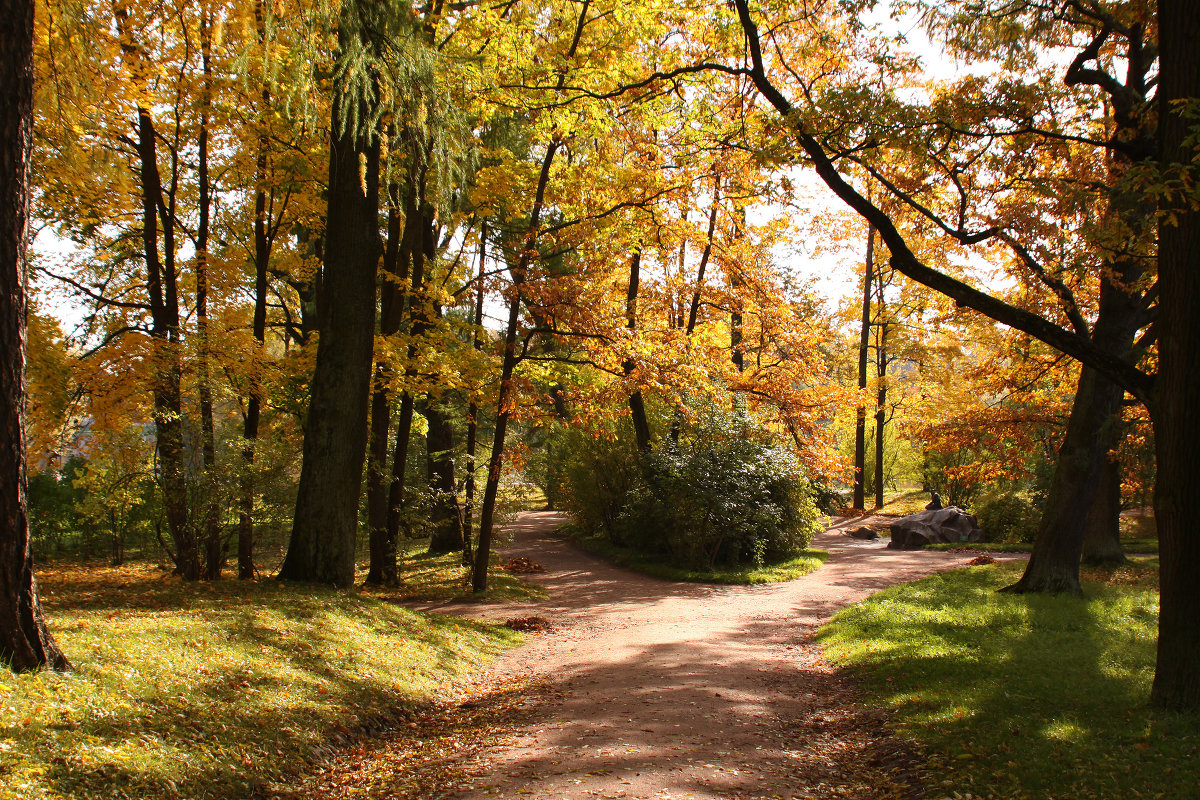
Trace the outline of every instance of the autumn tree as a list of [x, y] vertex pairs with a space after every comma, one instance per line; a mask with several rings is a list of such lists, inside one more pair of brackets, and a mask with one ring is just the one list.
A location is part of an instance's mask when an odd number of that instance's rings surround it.
[[63, 671], [70, 666], [45, 626], [33, 568], [27, 501], [27, 483], [24, 433], [27, 258], [30, 178], [33, 137], [33, 61], [34, 3], [23, 0], [5, 0], [0, 6], [0, 140], [0, 349], [7, 355], [0, 376], [0, 468], [4, 469], [0, 494], [0, 660], [18, 672], [46, 667]]

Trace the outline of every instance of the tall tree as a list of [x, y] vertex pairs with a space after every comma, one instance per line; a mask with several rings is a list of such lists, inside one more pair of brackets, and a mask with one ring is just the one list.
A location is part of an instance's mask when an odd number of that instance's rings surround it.
[[34, 3], [30, 0], [0, 0], [0, 352], [6, 354], [0, 372], [0, 581], [0, 661], [21, 672], [47, 667], [62, 671], [70, 666], [45, 626], [33, 567], [27, 500], [27, 483], [24, 433], [27, 258], [30, 177], [33, 137], [33, 53]]
[[[874, 288], [874, 250], [875, 230], [869, 224], [863, 281], [861, 325], [858, 347], [858, 388], [860, 392], [865, 392], [868, 382], [868, 365], [871, 322], [871, 300]], [[865, 509], [865, 473], [866, 460], [865, 447], [866, 407], [861, 398], [856, 408], [853, 499], [852, 508], [859, 510]]]
[[374, 35], [380, 35], [385, 9], [372, 0], [357, 0], [343, 5], [338, 26], [339, 59], [345, 72], [341, 91], [334, 95], [331, 117], [328, 202], [325, 235], [317, 357], [305, 427], [302, 465], [292, 532], [280, 575], [282, 579], [318, 582], [347, 587], [353, 584], [359, 499], [366, 451], [368, 411], [375, 327], [376, 280], [381, 249], [378, 221], [380, 140], [375, 119], [380, 89], [373, 61]]
[[891, 254], [891, 264], [901, 273], [993, 319], [1027, 333], [1077, 359], [1147, 404], [1155, 430], [1158, 464], [1155, 505], [1160, 537], [1161, 583], [1160, 636], [1152, 702], [1159, 706], [1200, 711], [1200, 685], [1192, 679], [1200, 669], [1200, 629], [1193, 623], [1200, 610], [1200, 541], [1186, 512], [1190, 499], [1200, 495], [1200, 467], [1191, 456], [1200, 446], [1200, 420], [1189, 405], [1200, 389], [1200, 319], [1193, 310], [1200, 305], [1200, 215], [1189, 189], [1196, 151], [1194, 112], [1200, 93], [1200, 52], [1189, 46], [1200, 34], [1200, 18], [1185, 0], [1159, 0], [1157, 24], [1161, 34], [1158, 96], [1159, 170], [1174, 182], [1160, 219], [1158, 250], [1159, 316], [1155, 326], [1161, 358], [1154, 376], [1079, 332], [1061, 327], [1041, 315], [1008, 304], [924, 263], [912, 250], [890, 216], [847, 183], [831, 153], [806, 124], [804, 118], [767, 74], [759, 33], [746, 0], [734, 0], [750, 56], [749, 66], [731, 71], [750, 76], [761, 93], [787, 121], [795, 141], [813, 163], [819, 177], [844, 202], [877, 227]]

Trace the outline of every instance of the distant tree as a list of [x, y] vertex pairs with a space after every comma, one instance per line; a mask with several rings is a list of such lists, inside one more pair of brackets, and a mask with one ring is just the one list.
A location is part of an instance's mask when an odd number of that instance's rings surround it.
[[24, 440], [26, 299], [29, 181], [33, 135], [33, 48], [34, 10], [32, 0], [0, 0], [0, 350], [4, 355], [0, 370], [0, 660], [18, 672], [48, 667], [65, 671], [70, 665], [47, 630], [42, 614], [33, 568], [27, 502], [27, 482]]

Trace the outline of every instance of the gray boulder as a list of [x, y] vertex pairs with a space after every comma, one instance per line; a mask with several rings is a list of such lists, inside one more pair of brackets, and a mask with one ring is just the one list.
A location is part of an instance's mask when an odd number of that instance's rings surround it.
[[847, 535], [853, 538], [864, 540], [873, 540], [878, 538], [877, 532], [869, 527], [863, 526], [850, 531], [849, 531]]
[[919, 549], [928, 544], [937, 543], [967, 543], [983, 541], [984, 536], [975, 517], [953, 506], [942, 509], [923, 511], [900, 519], [890, 525], [891, 540], [888, 546], [892, 549]]

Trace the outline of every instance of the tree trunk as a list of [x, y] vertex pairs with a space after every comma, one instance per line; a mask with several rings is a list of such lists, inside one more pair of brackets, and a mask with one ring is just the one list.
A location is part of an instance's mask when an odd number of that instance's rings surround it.
[[[1159, 357], [1158, 376], [1151, 407], [1154, 420], [1157, 466], [1154, 502], [1160, 542], [1160, 611], [1157, 667], [1150, 701], [1155, 707], [1200, 713], [1200, 582], [1200, 539], [1195, 514], [1196, 499], [1200, 497], [1200, 418], [1195, 405], [1200, 394], [1200, 248], [1200, 214], [1177, 193], [1159, 223]], [[1160, 159], [1166, 166], [1189, 165], [1195, 168], [1194, 119], [1185, 118], [1175, 104], [1200, 97], [1200, 52], [1194, 44], [1200, 40], [1200, 17], [1189, 0], [1159, 0], [1160, 82], [1158, 90]]]
[[1126, 562], [1120, 539], [1121, 478], [1122, 474], [1121, 465], [1109, 454], [1105, 454], [1101, 465], [1099, 481], [1085, 527], [1083, 551], [1083, 563], [1095, 565], [1118, 565]]
[[[867, 375], [871, 321], [871, 300], [874, 283], [874, 227], [868, 224], [868, 236], [863, 287], [861, 322], [858, 353], [858, 387], [861, 392], [865, 392], [868, 379]], [[865, 437], [866, 423], [866, 406], [861, 401], [856, 410], [853, 497], [852, 506], [854, 510], [865, 510], [865, 481], [866, 447]]]
[[[465, 547], [463, 557], [472, 563], [473, 517], [475, 498], [477, 464], [476, 459], [478, 420], [478, 406], [472, 394], [467, 413], [466, 454], [467, 461], [465, 487], [465, 501], [463, 510]], [[483, 329], [484, 277], [486, 270], [486, 249], [488, 229], [486, 220], [481, 224], [480, 237], [480, 262], [474, 309], [472, 336], [472, 346], [475, 351], [482, 349], [480, 334]]]
[[[398, 580], [394, 541], [388, 540], [388, 493], [391, 480], [387, 462], [391, 415], [391, 389], [390, 384], [395, 367], [382, 358], [376, 362], [371, 407], [371, 427], [369, 439], [367, 495], [369, 551], [369, 568], [366, 583], [376, 585], [394, 585]], [[395, 335], [399, 329], [403, 302], [402, 278], [399, 271], [403, 230], [400, 211], [396, 208], [393, 194], [393, 203], [388, 214], [388, 236], [385, 251], [383, 280], [380, 287], [381, 301], [380, 335], [385, 338]]]
[[886, 422], [887, 374], [887, 343], [888, 323], [883, 318], [883, 298], [881, 285], [879, 307], [881, 319], [879, 326], [879, 338], [877, 352], [877, 403], [875, 415], [875, 476], [876, 508], [882, 508], [884, 504], [885, 483], [884, 478], [884, 438]]
[[1083, 594], [1078, 578], [1086, 524], [1100, 476], [1100, 468], [1107, 450], [1097, 434], [1120, 409], [1119, 397], [1114, 403], [1112, 393], [1103, 390], [1111, 384], [1090, 367], [1083, 367], [1063, 444], [1060, 449], [1034, 549], [1022, 578], [1004, 590], [1018, 593], [1035, 592]]
[[25, 406], [26, 291], [29, 190], [33, 136], [33, 51], [34, 9], [31, 0], [0, 0], [0, 351], [6, 355], [0, 363], [0, 662], [19, 672], [48, 667], [61, 672], [71, 667], [47, 630], [41, 609], [36, 578], [33, 572], [27, 500], [27, 483], [23, 418]]
[[428, 431], [426, 439], [426, 456], [428, 481], [434, 496], [431, 517], [433, 529], [428, 550], [432, 555], [464, 550], [465, 545], [462, 516], [456, 493], [455, 468], [453, 457], [453, 430], [451, 422], [445, 411], [432, 401], [422, 403], [421, 411], [428, 421]]
[[[367, 438], [367, 423], [375, 321], [376, 280], [380, 253], [378, 218], [379, 139], [374, 130], [354, 131], [352, 122], [370, 115], [351, 115], [345, 95], [333, 99], [325, 255], [319, 310], [320, 330], [303, 446], [303, 457], [294, 522], [288, 551], [280, 571], [280, 578], [350, 587], [354, 582], [356, 529]], [[343, 53], [352, 46], [344, 25], [338, 36]]]
[[[640, 280], [641, 249], [639, 245], [634, 252], [630, 261], [630, 270], [627, 290], [626, 307], [627, 329], [630, 334], [631, 347], [637, 328], [637, 302]], [[651, 444], [651, 436], [643, 396], [639, 389], [630, 393], [628, 400], [637, 446], [640, 452], [649, 452]], [[637, 368], [636, 360], [627, 357], [623, 363], [623, 372], [626, 378], [630, 377]]]
[[210, 337], [208, 307], [208, 247], [212, 189], [209, 171], [209, 111], [211, 95], [211, 9], [202, 12], [200, 44], [203, 77], [198, 153], [198, 172], [199, 216], [196, 241], [196, 304], [198, 348], [197, 357], [197, 370], [202, 446], [202, 484], [201, 499], [203, 534], [205, 546], [205, 579], [219, 580], [225, 563], [220, 528], [220, 507], [216, 467], [215, 432], [210, 366]]

